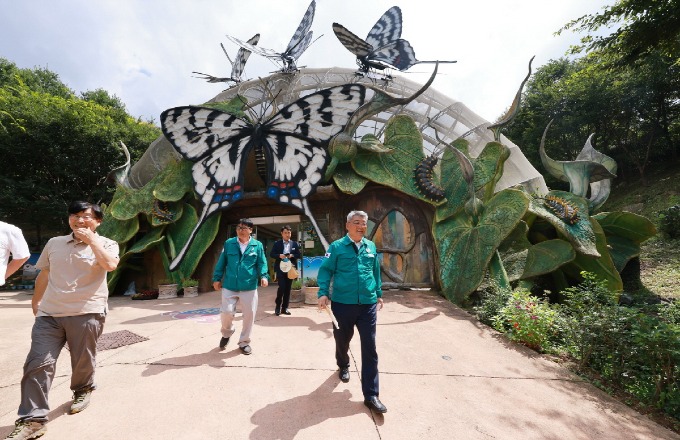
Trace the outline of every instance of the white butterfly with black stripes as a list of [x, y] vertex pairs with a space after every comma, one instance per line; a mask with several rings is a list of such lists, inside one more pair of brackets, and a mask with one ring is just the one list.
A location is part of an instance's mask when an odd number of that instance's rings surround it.
[[[371, 69], [383, 70], [390, 67], [403, 71], [416, 64], [423, 63], [432, 63], [436, 61], [420, 61], [416, 59], [414, 50], [407, 40], [401, 39], [402, 25], [402, 15], [400, 7], [394, 6], [386, 11], [375, 24], [368, 34], [365, 41], [338, 23], [333, 23], [333, 30], [337, 37], [344, 46], [357, 57], [357, 62], [361, 72], [366, 73]], [[439, 61], [446, 63], [452, 63], [456, 61]]]
[[283, 73], [291, 73], [297, 70], [296, 62], [303, 52], [308, 48], [312, 41], [313, 32], [310, 30], [314, 16], [316, 3], [312, 0], [296, 31], [290, 41], [285, 51], [280, 53], [270, 49], [255, 46], [231, 36], [227, 35], [230, 40], [243, 48], [265, 57], [276, 60], [281, 64]]
[[[220, 44], [232, 67], [231, 76], [229, 77], [217, 77], [199, 72], [191, 72], [199, 75], [203, 75], [202, 79], [206, 79], [209, 83], [226, 82], [232, 81], [232, 82], [237, 83], [241, 82], [241, 77], [243, 73], [245, 65], [251, 53], [250, 50], [240, 47], [233, 62], [223, 45], [220, 42]], [[248, 45], [255, 46], [259, 42], [260, 34], [256, 34], [247, 41]]]
[[267, 120], [254, 122], [213, 108], [187, 106], [168, 109], [163, 112], [160, 119], [164, 135], [184, 158], [193, 162], [192, 172], [194, 187], [204, 206], [198, 221], [187, 242], [170, 265], [171, 271], [179, 265], [198, 230], [211, 214], [228, 207], [244, 197], [244, 173], [249, 154], [255, 146], [261, 146], [265, 154], [267, 166], [267, 195], [281, 203], [291, 205], [301, 209], [313, 220], [306, 198], [313, 193], [323, 177], [329, 160], [326, 143], [334, 136], [344, 130], [353, 114], [366, 100], [366, 87], [359, 84], [348, 84], [318, 91], [303, 97], [283, 108]]

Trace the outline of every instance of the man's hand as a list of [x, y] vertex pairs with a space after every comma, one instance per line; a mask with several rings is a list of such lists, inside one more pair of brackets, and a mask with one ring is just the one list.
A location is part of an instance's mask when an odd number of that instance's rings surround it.
[[96, 233], [88, 228], [78, 228], [73, 230], [74, 237], [79, 240], [89, 245], [91, 245], [96, 238]]
[[325, 309], [328, 305], [329, 301], [329, 297], [324, 295], [325, 296], [321, 296], [318, 300], [318, 309], [321, 310]]
[[222, 283], [219, 281], [214, 281], [212, 285], [214, 290], [221, 290], [222, 286]]
[[283, 260], [283, 259], [287, 258], [285, 254], [279, 254], [279, 258]]
[[267, 287], [268, 285], [268, 279], [266, 278], [262, 278], [261, 281], [261, 286], [263, 287]]
[[382, 297], [381, 297], [377, 299], [378, 309], [379, 310], [381, 310], [384, 306], [384, 302]]

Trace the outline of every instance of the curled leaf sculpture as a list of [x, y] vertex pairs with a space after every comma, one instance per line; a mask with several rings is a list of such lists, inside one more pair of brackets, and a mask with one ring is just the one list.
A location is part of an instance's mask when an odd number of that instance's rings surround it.
[[[615, 178], [616, 165], [613, 160], [593, 149], [590, 141], [593, 135], [589, 137], [581, 153], [575, 161], [557, 161], [550, 158], [545, 151], [545, 141], [548, 130], [553, 121], [552, 119], [545, 128], [540, 144], [539, 152], [543, 165], [550, 174], [556, 178], [570, 183], [570, 192], [581, 197], [586, 197], [590, 184]], [[599, 207], [605, 201], [608, 196], [609, 183], [595, 186], [590, 205]], [[592, 210], [589, 205], [589, 212]]]

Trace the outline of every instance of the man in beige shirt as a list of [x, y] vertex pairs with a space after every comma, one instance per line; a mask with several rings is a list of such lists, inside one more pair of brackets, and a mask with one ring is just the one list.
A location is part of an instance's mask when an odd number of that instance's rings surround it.
[[70, 351], [72, 368], [71, 385], [74, 397], [70, 410], [71, 415], [85, 409], [89, 403], [91, 391], [95, 389], [94, 381], [96, 342], [102, 332], [107, 310], [107, 273], [117, 268], [119, 247], [116, 242], [98, 235], [96, 231], [103, 218], [103, 212], [98, 205], [80, 201], [71, 203], [68, 209], [71, 234], [53, 238], [46, 245], [36, 265], [41, 271], [37, 277], [32, 302], [33, 313], [36, 317], [32, 332], [31, 348], [24, 365], [24, 375], [21, 382], [21, 399], [15, 429], [7, 439], [34, 439], [45, 434], [49, 413], [48, 394], [55, 372], [56, 362], [63, 346], [68, 342]]

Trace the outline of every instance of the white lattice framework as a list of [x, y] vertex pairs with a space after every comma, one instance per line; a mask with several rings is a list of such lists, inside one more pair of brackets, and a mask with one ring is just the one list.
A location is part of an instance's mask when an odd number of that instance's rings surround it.
[[[423, 86], [398, 75], [388, 80], [378, 77], [359, 76], [353, 69], [337, 68], [303, 68], [294, 74], [276, 73], [264, 78], [242, 82], [222, 92], [209, 102], [229, 101], [238, 94], [246, 98], [253, 114], [266, 117], [286, 105], [306, 95], [321, 89], [349, 83], [361, 83], [383, 91], [397, 98], [411, 96]], [[441, 148], [440, 142], [449, 143], [463, 136], [470, 142], [470, 155], [475, 158], [487, 143], [494, 140], [492, 132], [487, 129], [490, 123], [479, 116], [462, 103], [429, 88], [422, 94], [405, 106], [395, 106], [365, 120], [356, 132], [358, 138], [370, 132], [380, 137], [387, 121], [395, 114], [407, 114], [415, 121], [423, 136], [423, 147], [426, 155]], [[511, 155], [505, 164], [504, 173], [496, 188], [498, 190], [521, 184], [531, 191], [548, 192], [542, 176], [527, 160], [517, 145], [503, 136], [500, 141], [510, 149]], [[176, 152], [162, 136], [152, 144], [142, 158], [131, 168], [130, 183], [136, 187], [142, 186], [164, 167], [169, 157], [178, 157]]]

